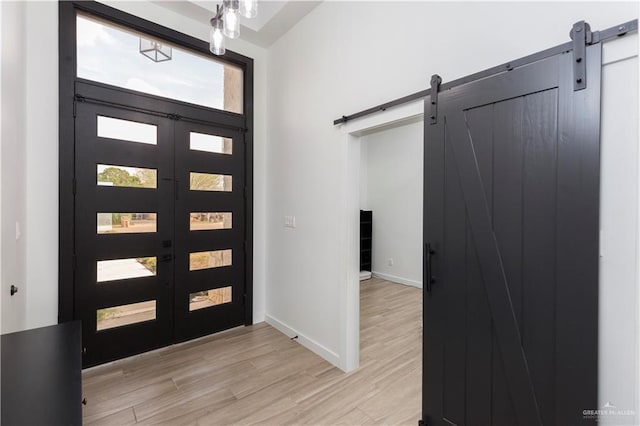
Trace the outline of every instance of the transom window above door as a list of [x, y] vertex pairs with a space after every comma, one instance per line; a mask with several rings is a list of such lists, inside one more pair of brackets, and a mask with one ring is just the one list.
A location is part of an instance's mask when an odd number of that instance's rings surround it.
[[78, 14], [76, 18], [77, 77], [98, 82], [193, 104], [243, 114], [243, 72], [241, 68], [192, 51], [187, 50], [149, 36], [85, 14]]

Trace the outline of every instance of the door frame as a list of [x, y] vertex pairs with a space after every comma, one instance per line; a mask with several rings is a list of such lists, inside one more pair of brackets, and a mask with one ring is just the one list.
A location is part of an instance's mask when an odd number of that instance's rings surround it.
[[[75, 166], [75, 132], [74, 101], [76, 83], [84, 80], [76, 78], [76, 12], [83, 12], [125, 27], [142, 32], [185, 48], [241, 67], [244, 74], [244, 115], [202, 107], [203, 115], [212, 112], [216, 115], [222, 114], [233, 120], [244, 119], [245, 141], [245, 207], [246, 212], [245, 231], [245, 303], [244, 324], [250, 326], [253, 322], [253, 135], [254, 130], [253, 117], [253, 92], [254, 70], [253, 59], [228, 50], [224, 56], [216, 57], [211, 53], [207, 42], [187, 35], [141, 18], [93, 1], [60, 1], [59, 6], [59, 182], [59, 228], [58, 310], [58, 323], [73, 321], [75, 309], [74, 284], [75, 277], [74, 266], [75, 258], [74, 254]], [[167, 101], [167, 99], [144, 94], [147, 98]], [[179, 106], [183, 102], [168, 100]], [[118, 88], [126, 93], [127, 89]]]
[[349, 372], [359, 368], [360, 330], [360, 289], [359, 268], [360, 196], [360, 185], [359, 180], [362, 136], [372, 133], [417, 122], [422, 121], [424, 116], [424, 104], [421, 98], [413, 102], [353, 121], [349, 121], [340, 128], [345, 142], [341, 149], [346, 150], [346, 161], [343, 167], [344, 184], [341, 188], [341, 198], [345, 207], [343, 217], [343, 231], [340, 235], [344, 236], [341, 246], [346, 248], [346, 255], [341, 266], [345, 275], [346, 285], [339, 295], [339, 309], [342, 324], [346, 323], [346, 327], [340, 327], [340, 353], [330, 359], [344, 371]]

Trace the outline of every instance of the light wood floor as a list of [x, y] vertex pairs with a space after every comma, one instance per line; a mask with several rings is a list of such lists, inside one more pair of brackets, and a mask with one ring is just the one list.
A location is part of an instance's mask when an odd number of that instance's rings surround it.
[[83, 371], [83, 390], [88, 402], [83, 412], [85, 424], [122, 426], [131, 424], [206, 425], [255, 424], [275, 425], [288, 424], [341, 425], [380, 424], [403, 424], [415, 426], [420, 416], [421, 390], [421, 290], [374, 278], [361, 283], [361, 368], [347, 375], [265, 323], [238, 329]]

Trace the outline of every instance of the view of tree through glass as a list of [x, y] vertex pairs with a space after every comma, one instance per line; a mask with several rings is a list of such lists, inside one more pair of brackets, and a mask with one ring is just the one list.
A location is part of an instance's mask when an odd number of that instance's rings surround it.
[[191, 172], [190, 175], [190, 189], [197, 191], [232, 191], [232, 176], [225, 175]]
[[97, 179], [98, 185], [103, 186], [127, 187], [142, 188], [157, 188], [157, 171], [154, 169], [150, 169], [99, 164], [97, 167]]

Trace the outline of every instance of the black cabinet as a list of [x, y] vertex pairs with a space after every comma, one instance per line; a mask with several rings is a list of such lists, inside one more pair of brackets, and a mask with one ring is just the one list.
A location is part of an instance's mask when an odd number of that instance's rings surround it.
[[81, 322], [70, 322], [57, 325], [2, 335], [1, 342], [1, 424], [14, 426], [51, 425], [82, 425], [81, 330]]
[[360, 271], [372, 271], [372, 211], [360, 210]]

